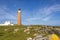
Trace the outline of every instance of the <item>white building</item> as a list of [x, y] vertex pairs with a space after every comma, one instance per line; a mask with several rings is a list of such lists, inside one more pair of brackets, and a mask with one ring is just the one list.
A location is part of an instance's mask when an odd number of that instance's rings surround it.
[[6, 21], [5, 23], [1, 24], [0, 25], [1, 26], [6, 26], [10, 25], [13, 26], [14, 24], [10, 22], [12, 21]]

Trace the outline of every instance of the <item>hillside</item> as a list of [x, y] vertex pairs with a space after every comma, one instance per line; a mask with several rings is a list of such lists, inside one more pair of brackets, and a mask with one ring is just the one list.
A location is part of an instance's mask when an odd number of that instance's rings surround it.
[[[20, 28], [17, 27], [19, 26], [14, 25], [16, 26], [0, 26], [0, 40], [27, 40], [28, 37], [34, 38], [35, 36], [41, 34], [45, 34], [42, 36], [46, 36], [52, 33], [52, 31], [53, 33], [54, 31], [60, 38], [60, 34], [59, 35], [58, 31], [60, 32], [60, 30], [57, 30], [59, 31], [55, 30], [53, 30], [53, 27], [49, 27], [51, 28], [47, 27], [47, 28], [42, 26], [37, 26], [39, 25], [35, 26], [37, 25], [31, 26], [20, 26]], [[60, 29], [60, 27], [56, 27], [59, 28]], [[56, 31], [58, 32], [57, 33], [55, 32]], [[47, 29], [49, 28], [49, 30]], [[54, 29], [56, 29], [55, 27]], [[45, 31], [46, 31], [46, 32], [45, 33]]]

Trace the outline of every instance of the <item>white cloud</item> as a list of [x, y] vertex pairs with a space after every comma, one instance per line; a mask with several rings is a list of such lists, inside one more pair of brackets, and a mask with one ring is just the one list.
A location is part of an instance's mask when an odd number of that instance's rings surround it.
[[33, 17], [31, 18], [26, 19], [28, 22], [36, 20], [39, 20], [40, 18]]
[[[38, 11], [34, 11], [35, 14], [36, 12], [36, 16], [34, 13], [35, 16], [27, 19], [27, 21], [29, 21], [40, 20], [47, 21], [51, 19], [52, 17], [52, 13], [55, 14], [52, 12], [60, 11], [60, 5], [56, 4], [58, 5], [53, 5], [49, 7], [45, 7], [37, 10]], [[41, 14], [42, 14], [42, 15], [41, 16]]]
[[52, 12], [59, 11], [60, 11], [60, 5], [52, 5], [54, 6], [47, 7], [40, 9], [39, 8], [39, 13], [44, 15], [48, 15], [52, 13]]
[[16, 16], [11, 15], [14, 14], [12, 13], [15, 13], [10, 10], [9, 9], [6, 5], [2, 5], [2, 7], [0, 4], [0, 18], [1, 20], [6, 18], [7, 19], [16, 19]]
[[51, 17], [47, 17], [42, 19], [43, 21], [47, 21], [50, 20]]

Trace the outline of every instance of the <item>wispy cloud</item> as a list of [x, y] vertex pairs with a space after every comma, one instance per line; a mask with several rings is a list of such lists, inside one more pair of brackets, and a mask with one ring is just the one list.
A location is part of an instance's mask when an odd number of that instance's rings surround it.
[[12, 13], [15, 13], [11, 11], [6, 5], [4, 6], [5, 5], [1, 6], [0, 4], [0, 17], [1, 21], [3, 19], [16, 19], [16, 16], [13, 16]]
[[30, 21], [39, 20], [40, 18], [33, 17], [31, 18], [25, 19], [30, 22]]
[[[60, 5], [56, 4], [58, 5], [54, 5], [47, 7], [49, 6], [42, 8], [41, 8], [36, 11], [34, 11], [35, 14], [34, 13], [35, 16], [27, 19], [27, 21], [31, 21], [38, 20], [47, 21], [51, 19], [52, 18], [52, 14], [55, 14], [52, 12], [60, 11]], [[38, 15], [35, 15], [36, 13]]]
[[44, 21], [46, 21], [50, 20], [51, 17], [46, 17], [41, 19]]

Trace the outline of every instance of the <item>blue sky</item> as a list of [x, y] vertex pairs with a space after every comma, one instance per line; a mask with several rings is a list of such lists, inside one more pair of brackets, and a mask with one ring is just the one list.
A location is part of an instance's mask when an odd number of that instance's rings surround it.
[[36, 24], [40, 25], [38, 24], [43, 25], [59, 25], [60, 27], [60, 0], [0, 0], [0, 23], [4, 23], [6, 21], [11, 21], [15, 24], [17, 24], [17, 12], [19, 8], [21, 8], [22, 14], [22, 24], [27, 25], [29, 25], [34, 24], [32, 25]]

